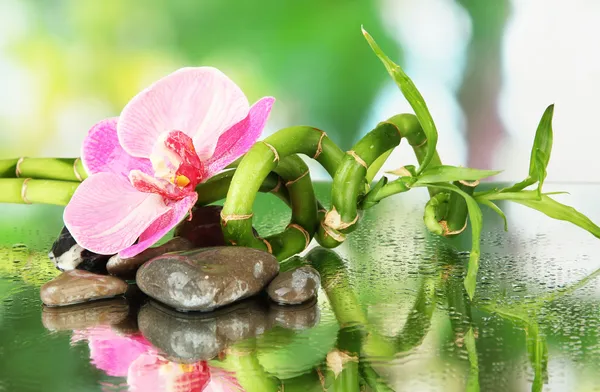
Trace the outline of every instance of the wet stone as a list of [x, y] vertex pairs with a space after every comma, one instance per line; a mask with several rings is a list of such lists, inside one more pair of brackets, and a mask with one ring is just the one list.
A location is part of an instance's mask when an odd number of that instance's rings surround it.
[[146, 262], [155, 257], [171, 252], [189, 250], [193, 248], [193, 244], [185, 238], [175, 237], [162, 245], [144, 250], [143, 252], [131, 258], [123, 259], [116, 255], [112, 256], [106, 265], [109, 274], [125, 279], [135, 279], [137, 270]]
[[269, 285], [267, 291], [270, 298], [276, 303], [284, 305], [294, 305], [303, 303], [312, 299], [316, 298], [320, 284], [320, 275], [315, 269], [309, 266], [303, 266], [298, 268], [280, 273]]
[[95, 274], [90, 272], [79, 270], [72, 270], [63, 273], [54, 279], [43, 285], [40, 290], [40, 296], [43, 303], [48, 306], [61, 306], [81, 303], [94, 300], [114, 297], [125, 293], [128, 288], [128, 284], [119, 278]]
[[107, 263], [111, 255], [103, 255], [97, 254], [85, 249], [78, 244], [65, 226], [59, 236], [53, 244], [48, 256], [58, 269], [62, 271], [67, 271], [77, 269], [83, 270], [100, 274], [107, 274]]
[[215, 247], [189, 251], [169, 253], [155, 258], [146, 263], [138, 270], [136, 278], [139, 288], [149, 296], [176, 309], [184, 311], [209, 311], [254, 295], [260, 292], [278, 273], [279, 265], [275, 257], [266, 252], [250, 248], [240, 247]]
[[170, 359], [182, 363], [194, 363], [200, 360], [209, 360], [214, 358], [232, 343], [260, 335], [268, 329], [267, 305], [259, 299], [251, 298], [231, 306], [208, 313], [181, 313], [164, 306], [154, 301], [150, 301], [143, 306], [138, 315], [138, 323], [140, 331], [147, 340]]

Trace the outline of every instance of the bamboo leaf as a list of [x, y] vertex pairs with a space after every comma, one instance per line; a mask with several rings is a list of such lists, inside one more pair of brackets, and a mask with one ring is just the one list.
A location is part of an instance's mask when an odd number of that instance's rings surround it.
[[477, 199], [478, 202], [490, 208], [495, 212], [503, 219], [504, 223], [504, 231], [508, 231], [508, 225], [506, 216], [504, 213], [496, 204], [489, 200], [485, 199]]
[[431, 183], [429, 184], [420, 184], [416, 186], [434, 186], [438, 188], [444, 189], [458, 193], [465, 198], [469, 214], [469, 218], [471, 225], [472, 239], [472, 243], [467, 272], [464, 284], [470, 299], [472, 299], [475, 291], [477, 274], [479, 266], [480, 248], [480, 238], [482, 229], [483, 221], [482, 213], [476, 200], [471, 196], [454, 185], [442, 183]]
[[468, 168], [445, 165], [441, 165], [433, 167], [427, 168], [418, 178], [416, 182], [418, 184], [422, 183], [443, 182], [451, 182], [463, 180], [470, 181], [474, 181], [486, 178], [500, 173], [502, 171], [487, 170], [483, 170]]
[[418, 120], [428, 140], [426, 155], [417, 173], [421, 173], [429, 165], [435, 153], [438, 137], [438, 133], [432, 117], [422, 96], [412, 81], [406, 74], [399, 65], [395, 64], [382, 50], [366, 30], [362, 27], [362, 32], [371, 48], [384, 65], [389, 74], [394, 80], [413, 109]]
[[528, 178], [510, 187], [503, 189], [502, 192], [514, 192], [519, 191], [539, 181], [541, 183], [538, 187], [540, 196], [541, 196], [541, 187], [546, 176], [546, 169], [550, 158], [553, 141], [552, 121], [554, 109], [554, 105], [549, 105], [545, 111], [539, 123], [534, 140], [531, 152]]
[[580, 227], [589, 232], [596, 237], [600, 239], [600, 227], [595, 224], [587, 217], [572, 207], [565, 205], [554, 200], [544, 193], [540, 200], [512, 199], [515, 202], [537, 210], [552, 218], [570, 222]]

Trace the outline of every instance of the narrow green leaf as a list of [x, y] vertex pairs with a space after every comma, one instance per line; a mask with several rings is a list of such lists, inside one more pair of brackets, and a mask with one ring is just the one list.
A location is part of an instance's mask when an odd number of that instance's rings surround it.
[[367, 183], [371, 183], [383, 165], [387, 160], [394, 150], [393, 148], [380, 155], [368, 168], [366, 176]]
[[394, 80], [413, 109], [418, 120], [427, 138], [427, 150], [426, 155], [417, 172], [420, 173], [429, 165], [435, 153], [438, 137], [438, 133], [432, 117], [422, 96], [412, 81], [406, 74], [399, 65], [396, 64], [385, 54], [366, 30], [362, 27], [362, 32], [371, 48], [382, 62], [390, 75]]
[[[528, 178], [510, 187], [503, 189], [502, 192], [514, 192], [519, 191], [539, 181], [543, 184], [546, 174], [546, 169], [550, 158], [553, 141], [552, 121], [554, 109], [554, 105], [549, 105], [545, 111], [539, 123], [534, 140], [531, 152]], [[541, 184], [538, 188], [541, 196]]]
[[495, 212], [503, 219], [504, 223], [504, 231], [508, 231], [508, 225], [506, 216], [504, 213], [496, 204], [489, 200], [485, 199], [476, 199], [479, 203], [484, 205], [490, 208]]
[[467, 273], [464, 284], [470, 299], [472, 299], [475, 291], [477, 274], [479, 266], [480, 248], [480, 239], [483, 222], [482, 212], [474, 198], [457, 187], [455, 185], [442, 183], [431, 183], [427, 184], [420, 184], [416, 186], [434, 186], [438, 188], [444, 189], [458, 193], [465, 198], [469, 214], [469, 219], [471, 224], [472, 240], [472, 244]]
[[596, 237], [600, 239], [600, 227], [595, 224], [588, 218], [574, 208], [558, 202], [552, 199], [548, 195], [543, 194], [540, 200], [511, 199], [513, 201], [539, 211], [554, 219], [568, 221], [580, 227], [589, 232]]
[[522, 191], [511, 192], [491, 193], [479, 195], [475, 196], [477, 201], [481, 203], [483, 199], [490, 200], [509, 200], [513, 201], [522, 200], [540, 200], [540, 198], [537, 191], [520, 190]]
[[502, 171], [486, 170], [482, 170], [469, 168], [444, 165], [438, 165], [440, 166], [431, 167], [424, 170], [417, 180], [417, 184], [423, 183], [442, 182], [451, 182], [463, 180], [470, 181], [475, 181], [495, 175]]

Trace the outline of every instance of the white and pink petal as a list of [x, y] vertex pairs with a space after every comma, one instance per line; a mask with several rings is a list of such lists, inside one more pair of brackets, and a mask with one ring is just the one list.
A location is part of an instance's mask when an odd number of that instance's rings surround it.
[[264, 97], [255, 103], [251, 108], [247, 117], [227, 130], [219, 139], [212, 156], [205, 164], [207, 174], [207, 178], [213, 176], [239, 157], [246, 153], [260, 137], [268, 119], [273, 104], [275, 100], [273, 97]]
[[109, 172], [127, 177], [128, 173], [132, 170], [139, 170], [148, 174], [153, 174], [151, 162], [147, 159], [134, 157], [128, 154], [121, 146], [117, 135], [117, 116], [100, 121], [91, 128], [83, 142], [81, 154], [83, 164], [89, 175], [102, 172]]
[[137, 243], [119, 252], [120, 257], [125, 258], [133, 257], [154, 244], [159, 240], [181, 221], [182, 221], [197, 201], [198, 196], [195, 192], [180, 200], [172, 203], [169, 210], [158, 218], [141, 234]]
[[134, 244], [140, 235], [159, 217], [167, 212], [172, 208], [165, 204], [162, 197], [157, 194], [138, 192], [125, 177], [112, 173], [105, 172], [92, 175], [79, 186], [65, 210], [63, 218], [66, 226], [79, 245], [86, 249], [99, 254], [115, 254]]
[[148, 158], [152, 152], [154, 145], [162, 133], [177, 130], [184, 132], [192, 138], [199, 157], [203, 160], [211, 156], [220, 135], [247, 116], [249, 109], [247, 98], [236, 84], [218, 69], [210, 67], [199, 67], [195, 68], [183, 68], [159, 80], [135, 96], [123, 109], [117, 127], [120, 142], [126, 151], [134, 156]]

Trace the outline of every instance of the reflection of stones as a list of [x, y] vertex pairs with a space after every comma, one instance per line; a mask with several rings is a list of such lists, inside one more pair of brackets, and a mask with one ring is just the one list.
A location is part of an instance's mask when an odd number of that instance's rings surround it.
[[129, 313], [129, 305], [125, 298], [112, 299], [93, 302], [85, 304], [74, 305], [65, 307], [50, 307], [44, 306], [42, 312], [42, 322], [45, 328], [52, 331], [72, 330], [83, 329], [103, 325], [113, 325], [121, 323], [125, 321]]
[[137, 333], [139, 330], [137, 324], [137, 315], [142, 304], [147, 300], [147, 296], [140, 291], [136, 285], [130, 285], [124, 297], [118, 298], [106, 299], [85, 303], [66, 306], [55, 307], [43, 306], [42, 313], [42, 323], [49, 331], [76, 330], [81, 330], [93, 327], [102, 326], [109, 326], [118, 333], [125, 335]]
[[281, 273], [269, 284], [267, 291], [270, 298], [277, 303], [285, 305], [291, 305], [300, 304], [309, 300], [316, 298], [320, 282], [320, 276], [318, 272], [310, 266], [301, 266], [301, 267]]
[[64, 226], [57, 240], [53, 244], [51, 250], [48, 255], [50, 259], [60, 271], [67, 271], [75, 269], [79, 269], [101, 274], [107, 274], [106, 266], [108, 259], [112, 256], [108, 255], [100, 255], [85, 249], [76, 243], [75, 239], [71, 235], [67, 228]]
[[270, 253], [250, 248], [238, 247], [216, 247], [183, 252], [170, 253], [155, 258], [143, 265], [137, 272], [137, 283], [141, 290], [151, 297], [176, 309], [187, 311], [208, 311], [257, 294], [272, 280], [279, 270], [279, 263]]
[[43, 303], [49, 306], [59, 306], [75, 304], [100, 299], [109, 298], [124, 294], [128, 288], [128, 284], [119, 278], [108, 276], [94, 274], [86, 271], [76, 270], [72, 270], [63, 273], [54, 279], [43, 285], [40, 290], [40, 296]]
[[191, 363], [201, 360], [208, 360], [214, 358], [230, 344], [262, 334], [268, 327], [267, 311], [265, 302], [258, 299], [249, 299], [237, 304], [209, 313], [181, 313], [161, 305], [154, 301], [150, 301], [143, 306], [138, 315], [138, 324], [141, 332], [148, 341], [171, 359], [178, 362]]
[[106, 266], [108, 272], [112, 275], [117, 276], [123, 279], [135, 279], [136, 272], [144, 263], [153, 258], [161, 255], [165, 253], [178, 251], [189, 250], [193, 247], [190, 241], [180, 237], [175, 237], [162, 245], [147, 249], [132, 258], [122, 259], [117, 254], [111, 257]]
[[269, 311], [270, 324], [276, 324], [287, 329], [300, 330], [309, 329], [317, 325], [320, 319], [320, 310], [316, 299], [315, 299], [300, 305], [291, 306], [287, 305], [284, 306], [271, 303]]

